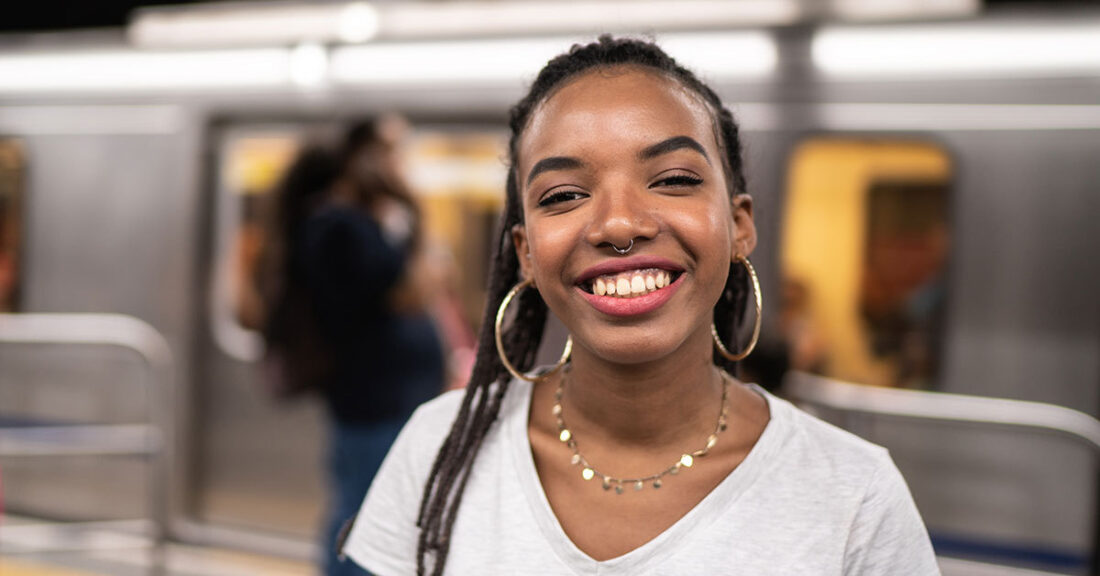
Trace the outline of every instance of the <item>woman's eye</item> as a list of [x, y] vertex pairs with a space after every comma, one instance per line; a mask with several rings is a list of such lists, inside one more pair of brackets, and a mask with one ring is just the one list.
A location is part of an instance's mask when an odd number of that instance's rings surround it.
[[697, 186], [704, 181], [700, 178], [695, 176], [684, 174], [678, 174], [663, 178], [654, 183], [651, 187], [684, 187]]
[[585, 197], [582, 192], [574, 190], [564, 190], [562, 191], [556, 191], [548, 194], [539, 200], [538, 206], [548, 206], [554, 204], [575, 200]]

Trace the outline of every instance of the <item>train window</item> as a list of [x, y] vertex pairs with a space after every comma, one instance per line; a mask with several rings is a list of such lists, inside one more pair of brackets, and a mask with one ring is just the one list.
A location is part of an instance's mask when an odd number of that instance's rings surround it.
[[22, 241], [22, 202], [25, 168], [21, 146], [16, 140], [0, 139], [0, 313], [17, 311], [19, 306], [20, 266], [20, 256]]
[[804, 142], [796, 150], [789, 165], [787, 198], [783, 217], [781, 257], [782, 299], [779, 328], [787, 344], [791, 367], [853, 382], [924, 389], [935, 388], [941, 361], [940, 347], [945, 307], [945, 277], [950, 247], [949, 211], [952, 168], [948, 155], [938, 146], [922, 141], [820, 137]]
[[425, 126], [415, 131], [409, 140], [408, 171], [411, 186], [420, 196], [425, 214], [425, 227], [435, 254], [445, 260], [436, 260], [437, 270], [454, 270], [450, 279], [453, 301], [472, 330], [476, 331], [483, 312], [487, 288], [485, 284], [492, 250], [492, 237], [504, 199], [503, 195], [506, 173], [502, 158], [506, 157], [507, 133], [479, 127], [439, 127]]
[[260, 288], [257, 283], [259, 260], [265, 239], [265, 220], [278, 180], [298, 149], [303, 135], [301, 128], [290, 126], [266, 126], [228, 129], [219, 143], [217, 211], [217, 267], [214, 273], [212, 304], [214, 337], [222, 350], [234, 358], [247, 361], [257, 359], [262, 351], [262, 343], [255, 331], [261, 321]]
[[[409, 185], [421, 200], [425, 221], [427, 270], [440, 275], [433, 285], [445, 288], [445, 318], [441, 319], [442, 330], [454, 332], [451, 337], [471, 340], [482, 311], [493, 227], [503, 202], [505, 133], [478, 126], [414, 126], [405, 143], [403, 155]], [[263, 347], [256, 331], [262, 321], [258, 267], [262, 248], [268, 240], [264, 225], [273, 207], [274, 191], [283, 172], [307, 138], [331, 135], [334, 128], [327, 126], [263, 126], [237, 127], [224, 132], [219, 149], [218, 262], [214, 285], [214, 336], [223, 351], [240, 360], [256, 360]]]

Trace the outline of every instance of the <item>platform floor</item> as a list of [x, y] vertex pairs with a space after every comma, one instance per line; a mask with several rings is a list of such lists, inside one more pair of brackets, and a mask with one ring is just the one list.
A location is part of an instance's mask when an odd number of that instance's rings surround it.
[[[141, 533], [141, 525], [130, 522], [114, 522], [51, 524], [7, 516], [0, 520], [0, 576], [148, 576], [153, 574], [154, 557], [149, 538]], [[318, 570], [308, 562], [220, 548], [172, 543], [163, 547], [163, 576], [317, 576]]]
[[[4, 576], [144, 576], [150, 574], [147, 554], [140, 551], [114, 551], [108, 554], [103, 552], [38, 555], [29, 556], [0, 554], [0, 573]], [[166, 576], [316, 576], [317, 570], [308, 564], [229, 551], [173, 546], [168, 547]]]

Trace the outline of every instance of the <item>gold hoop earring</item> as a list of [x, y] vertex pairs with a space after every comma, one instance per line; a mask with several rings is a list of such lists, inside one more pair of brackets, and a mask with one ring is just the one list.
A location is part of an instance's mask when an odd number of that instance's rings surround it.
[[495, 339], [497, 351], [503, 365], [514, 377], [530, 382], [535, 382], [558, 371], [564, 367], [571, 355], [572, 343], [571, 334], [567, 339], [563, 353], [559, 361], [551, 370], [539, 375], [531, 375], [522, 373], [514, 367], [505, 355], [502, 336], [502, 324], [506, 310], [514, 297], [522, 290], [533, 285], [533, 280], [529, 279], [517, 284], [507, 293], [497, 311], [495, 323]]
[[716, 327], [712, 321], [711, 328], [712, 338], [717, 349], [723, 357], [732, 362], [740, 361], [749, 355], [755, 347], [758, 341], [761, 329], [762, 319], [762, 296], [758, 278], [754, 268], [745, 256], [738, 254], [737, 258], [746, 268], [749, 274], [753, 288], [756, 314], [754, 329], [749, 343], [743, 351], [736, 354], [731, 353], [722, 342], [719, 337]]

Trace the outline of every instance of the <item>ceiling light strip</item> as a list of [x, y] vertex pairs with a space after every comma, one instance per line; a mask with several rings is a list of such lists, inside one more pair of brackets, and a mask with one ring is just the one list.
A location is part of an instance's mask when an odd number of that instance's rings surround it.
[[[408, 85], [503, 83], [529, 83], [549, 59], [566, 51], [574, 43], [591, 41], [591, 38], [555, 37], [551, 38], [382, 44], [335, 48], [331, 60], [332, 81], [343, 84]], [[702, 76], [712, 80], [763, 77], [775, 71], [778, 60], [778, 50], [774, 39], [766, 33], [754, 31], [737, 32], [685, 34], [663, 34], [656, 39], [673, 57]]]
[[1053, 75], [1079, 72], [1100, 73], [1100, 22], [1057, 26], [1027, 25], [997, 26], [987, 25], [893, 26], [862, 29], [841, 27], [827, 28], [817, 32], [812, 41], [812, 58], [816, 67], [829, 76], [888, 78], [940, 76], [949, 77], [989, 77], [1023, 75]]
[[230, 51], [156, 52], [118, 51], [18, 54], [0, 56], [0, 92], [83, 92], [200, 89], [232, 89], [286, 86], [290, 80], [289, 51], [282, 49], [254, 49]]

